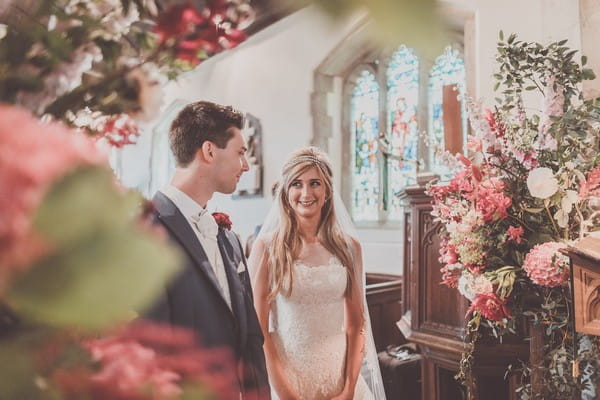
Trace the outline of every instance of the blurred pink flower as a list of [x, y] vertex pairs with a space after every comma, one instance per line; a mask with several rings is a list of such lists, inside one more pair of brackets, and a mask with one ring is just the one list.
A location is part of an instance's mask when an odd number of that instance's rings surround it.
[[103, 338], [85, 341], [83, 345], [89, 352], [96, 364], [93, 369], [83, 367], [54, 371], [53, 380], [60, 392], [68, 398], [85, 398], [93, 400], [165, 400], [177, 398], [183, 393], [183, 386], [190, 384], [200, 384], [207, 393], [211, 393], [220, 400], [239, 400], [239, 393], [237, 389], [236, 364], [230, 351], [226, 349], [201, 349], [194, 333], [187, 329], [174, 326], [143, 321], [135, 321], [116, 330], [110, 335]]
[[558, 250], [566, 247], [566, 245], [558, 242], [548, 242], [536, 245], [525, 257], [523, 264], [523, 268], [533, 283], [538, 285], [551, 287], [560, 286], [568, 280], [569, 276], [569, 261], [568, 257], [560, 253]]
[[94, 360], [101, 364], [101, 369], [90, 378], [92, 382], [101, 386], [110, 386], [118, 392], [125, 394], [129, 393], [135, 394], [146, 390], [158, 398], [171, 398], [180, 394], [181, 390], [177, 383], [181, 377], [175, 372], [161, 367], [156, 352], [149, 348], [143, 346], [132, 340], [121, 340], [113, 338], [90, 341], [87, 346]]
[[48, 245], [32, 231], [32, 218], [45, 193], [54, 182], [80, 165], [94, 165], [106, 162], [106, 156], [97, 149], [93, 141], [84, 135], [78, 134], [59, 124], [53, 123], [43, 124], [29, 113], [17, 107], [0, 105], [0, 194], [0, 283], [0, 292], [14, 271], [24, 268], [48, 249]]

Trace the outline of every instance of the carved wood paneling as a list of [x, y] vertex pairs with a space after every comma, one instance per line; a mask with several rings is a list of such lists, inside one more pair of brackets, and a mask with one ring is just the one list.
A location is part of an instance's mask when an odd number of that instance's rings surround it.
[[435, 222], [430, 213], [432, 208], [428, 205], [424, 207], [420, 207], [417, 211], [419, 215], [422, 241], [419, 247], [421, 264], [428, 267], [422, 269], [421, 285], [422, 289], [422, 297], [428, 301], [421, 301], [423, 309], [421, 324], [422, 329], [462, 340], [464, 329], [464, 317], [467, 307], [463, 297], [455, 290], [441, 284], [442, 280], [442, 274], [440, 270], [442, 266], [439, 260], [441, 223]]
[[575, 322], [577, 331], [583, 333], [596, 335], [600, 335], [600, 273], [583, 268], [578, 265], [574, 265], [573, 273], [574, 275], [574, 293], [575, 309], [578, 310], [575, 314]]

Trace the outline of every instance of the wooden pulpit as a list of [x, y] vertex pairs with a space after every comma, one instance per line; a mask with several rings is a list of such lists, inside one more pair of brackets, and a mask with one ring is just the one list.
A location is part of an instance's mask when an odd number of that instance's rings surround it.
[[600, 238], [589, 236], [579, 241], [576, 245], [569, 247], [565, 253], [570, 257], [572, 266], [573, 290], [575, 325], [575, 330], [580, 333], [600, 336]]

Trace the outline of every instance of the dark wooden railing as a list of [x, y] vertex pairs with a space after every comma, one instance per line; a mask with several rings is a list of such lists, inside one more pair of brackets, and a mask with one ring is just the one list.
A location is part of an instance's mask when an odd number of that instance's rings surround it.
[[378, 352], [384, 349], [389, 345], [394, 344], [404, 344], [406, 341], [395, 323], [402, 317], [402, 279], [400, 275], [377, 274], [367, 274], [367, 279], [366, 294], [375, 344]]

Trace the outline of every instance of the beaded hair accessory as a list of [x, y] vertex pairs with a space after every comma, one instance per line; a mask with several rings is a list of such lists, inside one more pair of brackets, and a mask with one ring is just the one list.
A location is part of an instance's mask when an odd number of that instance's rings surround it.
[[320, 169], [326, 171], [331, 175], [331, 168], [325, 163], [314, 156], [308, 155], [302, 155], [304, 156], [299, 156], [292, 159], [285, 164], [283, 169], [286, 170], [291, 167], [300, 163], [307, 162], [318, 165]]

